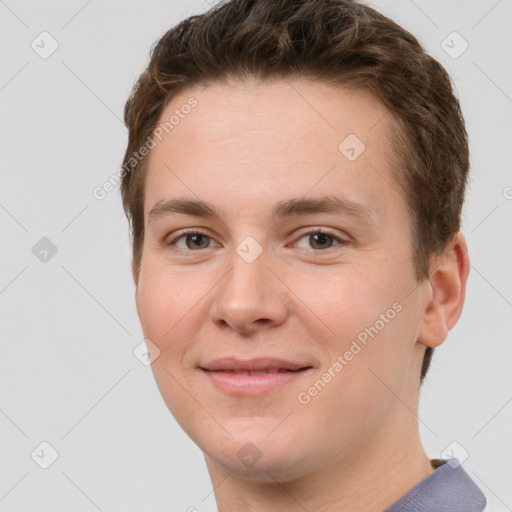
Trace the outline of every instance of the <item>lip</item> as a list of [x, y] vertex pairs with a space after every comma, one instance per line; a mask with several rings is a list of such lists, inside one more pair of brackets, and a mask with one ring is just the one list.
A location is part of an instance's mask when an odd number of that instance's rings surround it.
[[213, 371], [252, 371], [277, 370], [283, 369], [295, 371], [305, 367], [312, 366], [308, 363], [303, 363], [290, 361], [282, 359], [265, 357], [261, 357], [248, 360], [242, 360], [234, 358], [220, 358], [200, 366], [203, 369]]
[[278, 359], [270, 358], [262, 358], [247, 360], [240, 360], [233, 358], [218, 359], [199, 367], [205, 376], [219, 389], [229, 394], [241, 396], [255, 396], [268, 393], [273, 390], [294, 382], [302, 378], [313, 369], [311, 365]]

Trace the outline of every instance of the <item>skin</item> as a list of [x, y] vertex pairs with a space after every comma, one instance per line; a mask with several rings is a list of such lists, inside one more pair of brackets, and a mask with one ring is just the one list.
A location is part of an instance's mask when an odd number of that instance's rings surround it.
[[[140, 272], [133, 268], [137, 309], [144, 335], [161, 350], [151, 367], [165, 403], [183, 429], [204, 453], [219, 512], [246, 511], [383, 511], [433, 471], [419, 437], [417, 416], [420, 368], [425, 348], [439, 346], [457, 321], [463, 306], [469, 263], [464, 236], [458, 232], [443, 254], [432, 260], [430, 277], [419, 284], [414, 278], [409, 215], [391, 175], [391, 158], [387, 152], [391, 117], [383, 104], [370, 94], [296, 79], [260, 83], [245, 81], [190, 88], [174, 98], [161, 115], [164, 121], [192, 95], [199, 104], [151, 150], [145, 192], [145, 236]], [[245, 359], [268, 356], [307, 362], [315, 367], [310, 374], [260, 397], [234, 396], [218, 390], [197, 366], [203, 361], [230, 356]], [[336, 193], [374, 208], [374, 218], [368, 225], [342, 213], [306, 214], [277, 221], [270, 215], [275, 202], [293, 198], [312, 198]], [[327, 371], [364, 328], [373, 325], [396, 301], [403, 307], [306, 406], [296, 398]], [[148, 214], [157, 201], [180, 197], [207, 201], [223, 211], [222, 220], [172, 213], [149, 223]], [[350, 162], [337, 147], [352, 132], [367, 146], [357, 159]], [[248, 235], [256, 239], [263, 252], [249, 264], [235, 250]], [[236, 455], [250, 441], [262, 456], [251, 468], [244, 465]], [[197, 241], [183, 236], [171, 245], [185, 228], [196, 228], [207, 237]], [[311, 242], [319, 227], [329, 231], [334, 238]]]

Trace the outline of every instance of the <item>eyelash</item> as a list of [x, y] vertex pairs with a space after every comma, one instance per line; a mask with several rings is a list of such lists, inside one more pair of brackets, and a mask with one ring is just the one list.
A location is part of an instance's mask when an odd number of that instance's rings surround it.
[[[317, 234], [323, 234], [328, 236], [337, 242], [337, 243], [326, 249], [311, 249], [317, 253], [327, 252], [337, 246], [345, 246], [351, 243], [347, 240], [342, 239], [327, 230], [320, 228], [316, 228], [302, 233], [296, 240], [297, 241], [308, 235]], [[208, 234], [199, 230], [190, 229], [183, 231], [177, 236], [170, 241], [165, 243], [165, 245], [170, 247], [175, 245], [176, 242], [187, 235], [201, 235], [213, 240]], [[192, 253], [203, 251], [200, 249], [195, 250], [185, 249], [172, 249], [178, 252], [187, 252]]]

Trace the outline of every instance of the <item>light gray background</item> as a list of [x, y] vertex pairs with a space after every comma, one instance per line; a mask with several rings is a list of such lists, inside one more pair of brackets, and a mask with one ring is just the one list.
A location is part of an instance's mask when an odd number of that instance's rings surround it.
[[[0, 510], [4, 512], [175, 511], [216, 511], [215, 502], [202, 453], [181, 430], [167, 410], [150, 371], [132, 353], [143, 338], [135, 310], [127, 225], [117, 189], [100, 202], [91, 193], [119, 168], [127, 140], [121, 113], [134, 81], [147, 64], [150, 45], [179, 20], [208, 8], [206, 1], [41, 1], [0, 0], [1, 73], [0, 78], [1, 137], [1, 182], [0, 213], [2, 257], [0, 283], [1, 305]], [[486, 494], [491, 511], [512, 510], [511, 462], [512, 402], [511, 363], [512, 275], [511, 74], [511, 1], [375, 0], [369, 3], [408, 29], [447, 67], [456, 84], [470, 136], [472, 173], [463, 220], [472, 263], [463, 315], [435, 356], [420, 402], [420, 431], [429, 457], [440, 457], [455, 440], [453, 455], [469, 455], [463, 466]], [[470, 44], [459, 58], [449, 57], [440, 44], [455, 30]], [[60, 45], [48, 59], [41, 58], [30, 46], [46, 30]], [[43, 237], [49, 237], [59, 251], [45, 263], [37, 259], [31, 248]], [[51, 453], [42, 443], [49, 442], [60, 456], [48, 469], [43, 469], [31, 458], [41, 461]]]

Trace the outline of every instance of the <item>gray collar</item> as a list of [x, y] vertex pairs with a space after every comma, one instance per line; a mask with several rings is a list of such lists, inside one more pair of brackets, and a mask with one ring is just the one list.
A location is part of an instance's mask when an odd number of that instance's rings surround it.
[[457, 459], [453, 458], [448, 462], [442, 459], [434, 459], [430, 461], [436, 469], [427, 477], [413, 488], [384, 512], [482, 512], [486, 505], [486, 498], [479, 488], [460, 465]]

